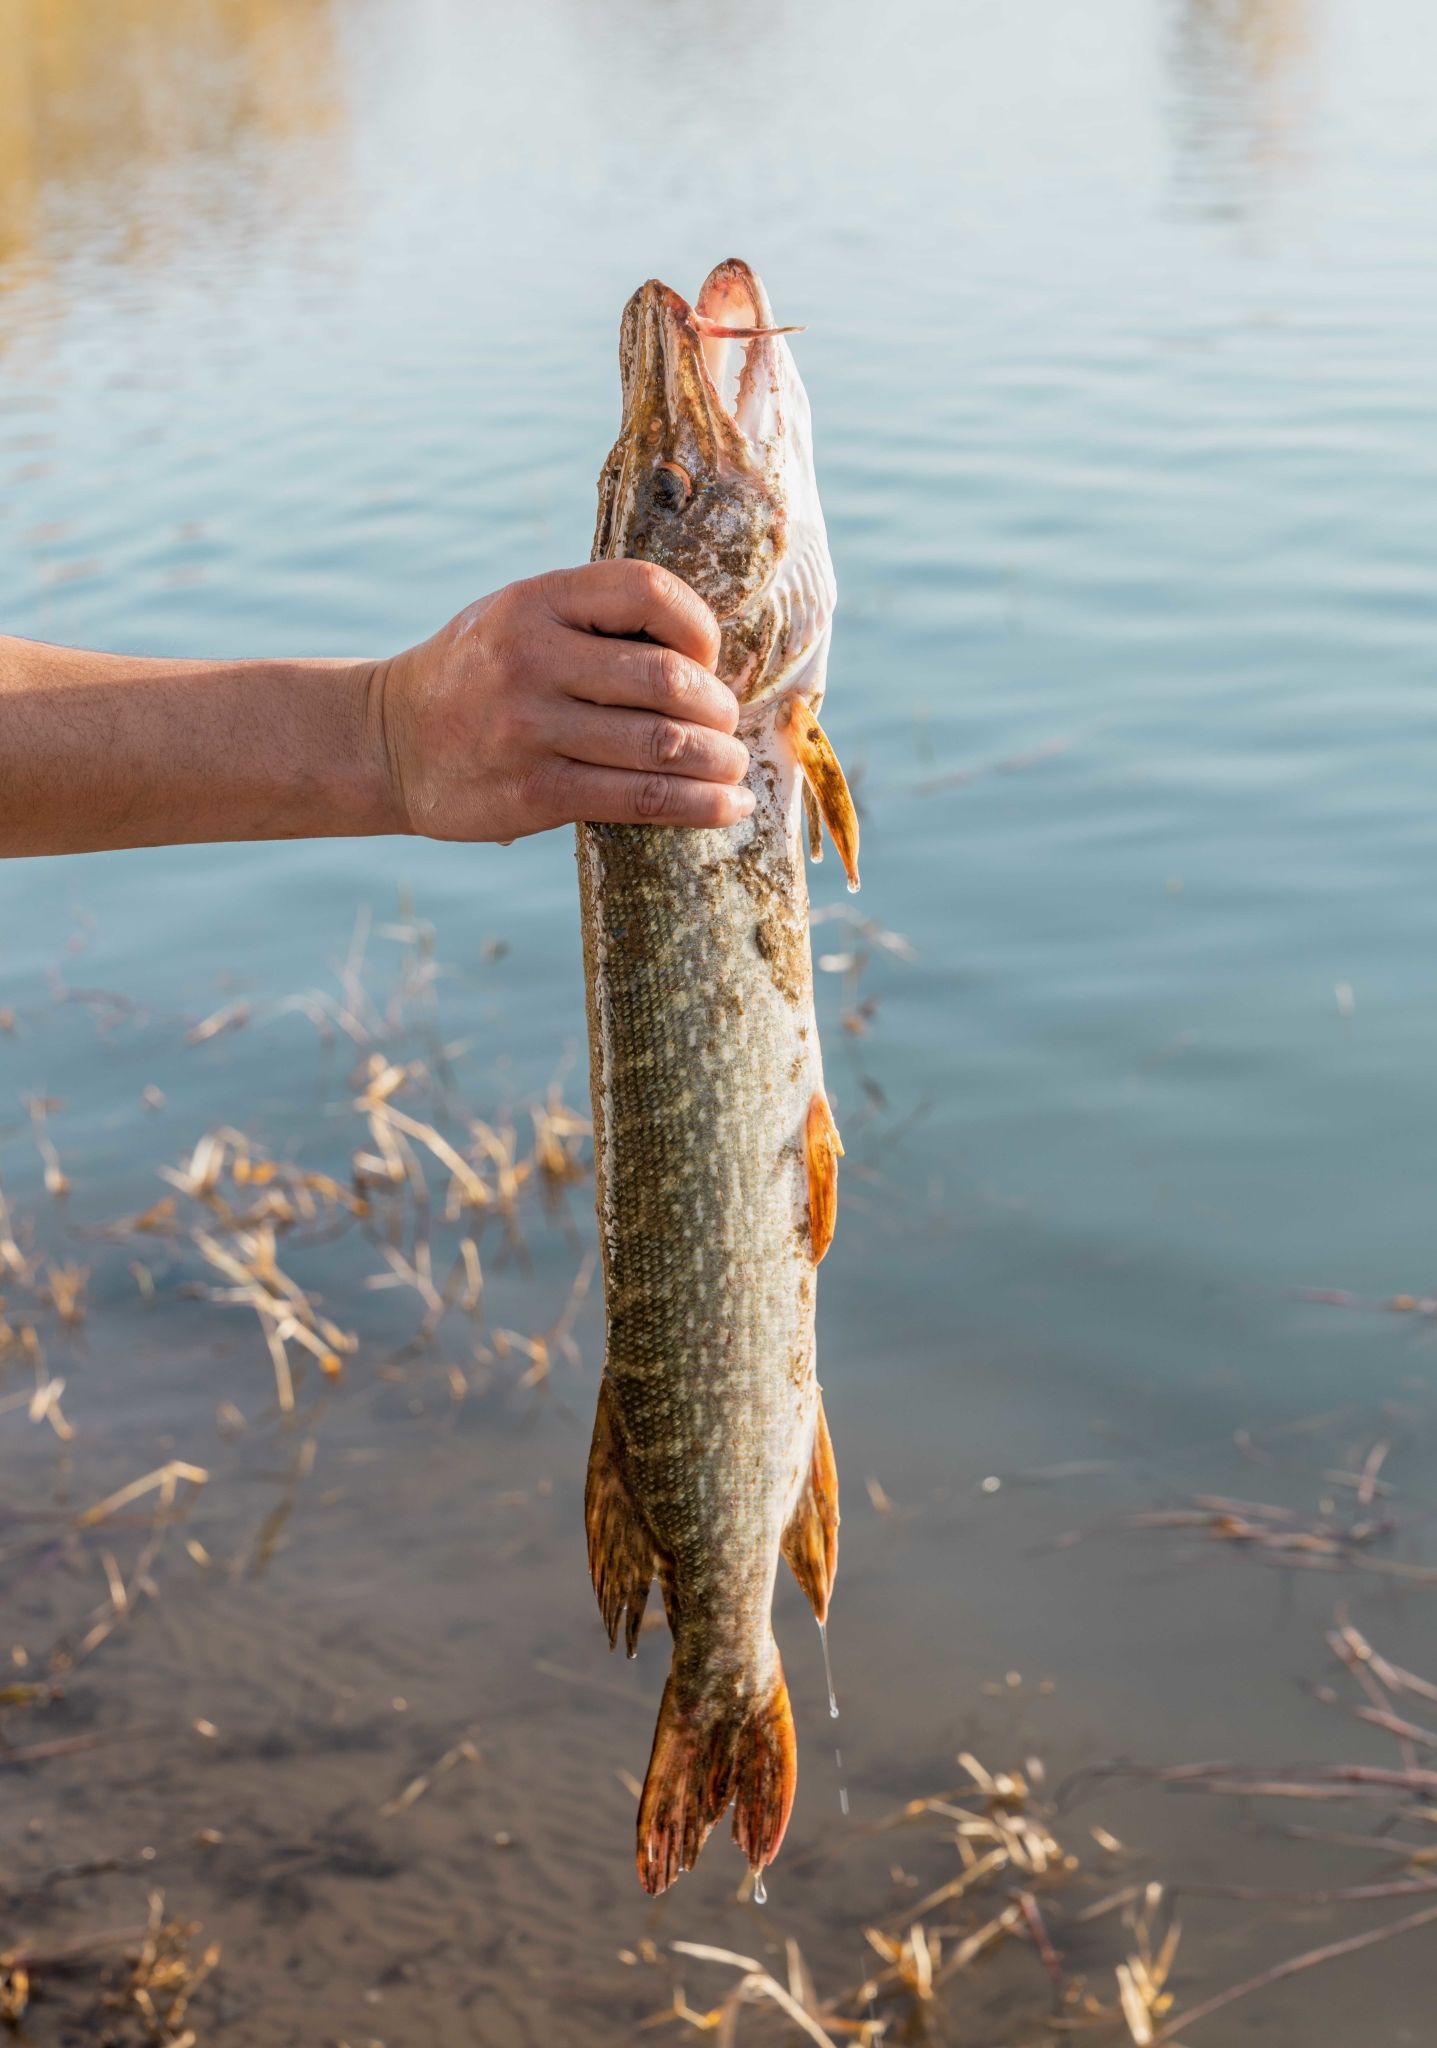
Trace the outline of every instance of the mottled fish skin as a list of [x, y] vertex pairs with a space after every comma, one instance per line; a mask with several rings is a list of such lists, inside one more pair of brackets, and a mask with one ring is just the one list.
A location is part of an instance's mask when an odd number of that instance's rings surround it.
[[[803, 777], [793, 702], [820, 703], [835, 590], [807, 441], [807, 403], [785, 340], [705, 338], [705, 325], [772, 326], [761, 284], [736, 261], [712, 273], [695, 307], [653, 281], [630, 300], [621, 331], [624, 427], [601, 476], [595, 557], [638, 556], [675, 570], [708, 600], [722, 624], [721, 676], [738, 694], [755, 808], [743, 823], [714, 831], [581, 824], [578, 842], [607, 1348], [586, 1500], [591, 1567], [612, 1641], [623, 1619], [631, 1654], [652, 1576], [659, 1578], [674, 1639], [673, 1660], [640, 1814], [638, 1864], [646, 1889], [659, 1891], [694, 1860], [711, 1826], [735, 1800], [735, 1834], [756, 1870], [775, 1854], [793, 1798], [793, 1728], [770, 1616], [778, 1557], [785, 1548], [822, 1619], [836, 1556], [837, 1497], [814, 1363], [816, 1272], [832, 1222], [816, 1223], [813, 1174], [830, 1190], [836, 1140], [815, 1159], [815, 1120], [830, 1132], [814, 1012], [807, 893], [801, 846]], [[726, 355], [743, 366], [730, 412]]]

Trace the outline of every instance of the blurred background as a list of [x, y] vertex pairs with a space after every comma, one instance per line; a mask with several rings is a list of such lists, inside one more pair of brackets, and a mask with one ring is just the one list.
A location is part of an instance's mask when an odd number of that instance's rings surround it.
[[[761, 1918], [725, 1848], [655, 1907], [632, 1884], [629, 1840], [663, 1653], [609, 1662], [584, 1576], [578, 1500], [600, 1349], [578, 1141], [564, 1118], [535, 1137], [530, 1102], [587, 1108], [575, 877], [565, 834], [500, 850], [372, 841], [128, 853], [0, 871], [0, 1179], [34, 1276], [31, 1348], [0, 1349], [0, 1501], [29, 1517], [0, 1559], [0, 1652], [27, 1681], [59, 1655], [65, 1697], [1, 1730], [7, 1746], [96, 1738], [1, 1782], [0, 1936], [124, 1924], [151, 1881], [222, 1946], [200, 2039], [408, 2044], [622, 2041], [671, 1998], [674, 1938], [768, 1956], [790, 1933], [833, 1995], [880, 1963], [862, 1928], [898, 1909], [928, 1867], [865, 1824], [955, 1780], [955, 1751], [1062, 1772], [1105, 1756], [1295, 1758], [1360, 1744], [1313, 1688], [1335, 1602], [1437, 1677], [1427, 1512], [1437, 1472], [1433, 1419], [1434, 649], [1436, 21], [1416, 0], [893, 0], [622, 0], [498, 6], [415, 0], [0, 0], [0, 626], [19, 635], [153, 654], [386, 654], [504, 581], [588, 555], [597, 470], [616, 428], [618, 313], [646, 275], [692, 293], [713, 261], [743, 254], [800, 338], [841, 598], [826, 722], [864, 805], [864, 894], [814, 872], [821, 1011], [849, 1159], [821, 1312], [821, 1366], [845, 1489], [844, 1562], [832, 1630], [843, 1759], [834, 1766], [817, 1646], [788, 1587], [778, 1610], [805, 1750], [799, 1809]], [[215, 1194], [162, 1181], [212, 1129], [348, 1184], [371, 1060], [423, 1063], [409, 1114], [452, 1131], [479, 1117], [527, 1168], [525, 1221], [484, 1219], [485, 1303], [425, 1297], [413, 1213], [376, 1232], [302, 1217], [284, 1261], [356, 1346], [282, 1397], [264, 1320], [216, 1303], [181, 1206], [137, 1249], [114, 1219]], [[1426, 2041], [1437, 1966], [1422, 1934], [1255, 1998], [1194, 2040]], [[1146, 1798], [1122, 1822], [1146, 1853], [1111, 1879], [1354, 1883], [1329, 1849], [1253, 1836], [1209, 1803]], [[208, 1473], [186, 1527], [102, 1643], [76, 1655], [148, 1534], [60, 1541], [49, 1523], [177, 1457]], [[1370, 1923], [1311, 1908], [1270, 1925], [1220, 1917], [1185, 1946], [1191, 1994]], [[1022, 1970], [952, 1990], [927, 2039], [1027, 2040]], [[1312, 1538], [1301, 1562], [1213, 1539], [1210, 1499], [1265, 1502]], [[436, 1276], [465, 1255], [430, 1152]], [[464, 1741], [475, 1748], [401, 1812], [381, 1806]], [[85, 1318], [61, 1314], [52, 1267], [86, 1270]], [[696, 2006], [718, 1999], [733, 1973], [689, 1963]], [[51, 1869], [98, 1858], [119, 1870], [52, 1884]]]

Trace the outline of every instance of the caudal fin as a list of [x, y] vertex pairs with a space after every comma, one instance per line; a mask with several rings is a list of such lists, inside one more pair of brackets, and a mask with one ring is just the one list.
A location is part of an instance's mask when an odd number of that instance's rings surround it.
[[733, 1835], [755, 1872], [773, 1860], [783, 1839], [797, 1785], [796, 1739], [787, 1686], [775, 1659], [775, 1678], [763, 1692], [717, 1705], [705, 1701], [691, 1711], [680, 1706], [673, 1674], [666, 1683], [638, 1817], [637, 1862], [640, 1881], [649, 1894], [659, 1894], [695, 1863], [707, 1837], [732, 1802], [734, 1806]]

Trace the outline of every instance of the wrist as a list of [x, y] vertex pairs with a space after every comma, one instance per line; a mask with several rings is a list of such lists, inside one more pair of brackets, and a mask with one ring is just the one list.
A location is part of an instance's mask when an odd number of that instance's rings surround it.
[[358, 820], [351, 830], [370, 835], [409, 834], [413, 830], [408, 814], [398, 762], [395, 673], [397, 657], [353, 664], [347, 677], [355, 736]]

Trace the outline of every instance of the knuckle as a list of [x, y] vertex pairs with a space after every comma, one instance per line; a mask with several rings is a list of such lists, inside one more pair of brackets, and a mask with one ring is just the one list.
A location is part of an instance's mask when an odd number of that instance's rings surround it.
[[633, 561], [630, 573], [635, 589], [647, 598], [658, 600], [671, 600], [673, 593], [674, 579], [670, 571], [651, 561]]
[[681, 706], [691, 701], [695, 693], [694, 672], [685, 658], [670, 649], [659, 649], [654, 658], [656, 693], [662, 702], [675, 706]]
[[649, 738], [649, 754], [651, 764], [659, 769], [670, 767], [682, 760], [691, 749], [687, 727], [674, 719], [660, 718], [651, 726]]
[[641, 820], [650, 821], [664, 817], [671, 811], [673, 801], [672, 788], [670, 779], [658, 772], [639, 776], [634, 786], [633, 799], [635, 813]]

